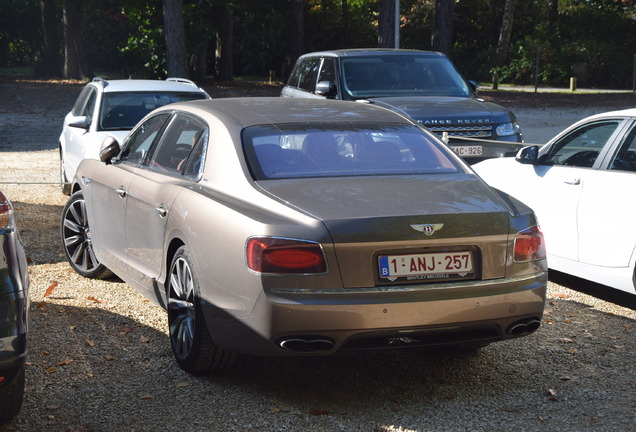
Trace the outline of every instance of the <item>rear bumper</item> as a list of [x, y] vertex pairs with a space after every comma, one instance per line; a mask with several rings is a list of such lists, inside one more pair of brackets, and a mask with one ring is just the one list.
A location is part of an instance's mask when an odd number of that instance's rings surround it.
[[204, 304], [204, 310], [210, 333], [217, 344], [225, 349], [251, 355], [329, 355], [341, 350], [349, 349], [390, 348], [406, 346], [439, 346], [503, 340], [529, 334], [538, 327], [544, 308], [547, 279], [547, 272], [536, 275], [507, 279], [438, 285], [413, 285], [388, 289], [344, 290], [336, 292], [307, 293], [300, 290], [279, 290], [261, 294], [251, 315], [241, 318], [231, 317], [208, 304]]

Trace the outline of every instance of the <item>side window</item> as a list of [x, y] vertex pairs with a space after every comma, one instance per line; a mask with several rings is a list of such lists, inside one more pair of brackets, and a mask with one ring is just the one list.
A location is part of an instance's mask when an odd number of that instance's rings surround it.
[[324, 81], [329, 81], [330, 83], [335, 84], [335, 66], [333, 58], [324, 58], [319, 73], [317, 82]]
[[301, 66], [299, 88], [310, 92], [314, 92], [319, 68], [320, 66], [320, 58], [311, 58], [306, 60]]
[[186, 177], [193, 179], [197, 179], [202, 171], [203, 164], [205, 160], [205, 155], [207, 148], [208, 136], [207, 131], [204, 131], [199, 138], [188, 158], [185, 162], [183, 173]]
[[72, 109], [72, 114], [75, 116], [87, 116], [92, 117], [94, 110], [97, 96], [97, 92], [94, 87], [89, 85], [84, 88], [78, 97]]
[[[191, 117], [183, 115], [177, 114], [170, 123], [150, 158], [144, 165], [154, 170], [173, 173], [182, 173], [188, 163], [189, 157], [204, 134], [205, 128], [202, 122]], [[190, 170], [194, 169], [191, 165]]]
[[290, 75], [289, 79], [287, 83], [288, 86], [297, 88], [299, 86], [300, 74], [300, 73], [302, 69], [302, 63], [296, 63]]
[[83, 115], [87, 117], [92, 119], [95, 111], [97, 96], [97, 91], [92, 91], [90, 95], [84, 108]]
[[145, 159], [151, 146], [165, 122], [171, 114], [165, 113], [150, 118], [137, 128], [130, 136], [127, 140], [121, 153], [120, 152], [119, 161], [132, 164], [141, 164]]
[[636, 127], [634, 125], [619, 149], [614, 156], [612, 161], [609, 166], [609, 170], [618, 170], [636, 172]]
[[551, 165], [558, 165], [582, 167], [592, 167], [603, 147], [622, 121], [616, 120], [606, 120], [584, 125], [566, 135], [553, 145], [544, 157], [544, 163]]

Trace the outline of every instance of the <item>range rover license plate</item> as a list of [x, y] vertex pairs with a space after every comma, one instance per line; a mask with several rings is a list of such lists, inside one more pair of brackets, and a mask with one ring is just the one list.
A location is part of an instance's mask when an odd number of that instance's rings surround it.
[[452, 277], [463, 277], [474, 272], [473, 263], [473, 258], [471, 252], [445, 252], [421, 254], [403, 255], [388, 255], [379, 257], [379, 274], [382, 279], [394, 279], [404, 277], [413, 277], [417, 279], [432, 279]]
[[451, 146], [451, 149], [455, 152], [460, 156], [464, 157], [477, 156], [481, 156], [483, 151], [482, 146]]

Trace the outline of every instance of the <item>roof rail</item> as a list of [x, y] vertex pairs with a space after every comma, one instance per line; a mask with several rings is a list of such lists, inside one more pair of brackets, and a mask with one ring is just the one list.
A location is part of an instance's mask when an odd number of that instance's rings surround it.
[[196, 84], [192, 81], [188, 79], [176, 77], [168, 77], [170, 78], [166, 78], [166, 81], [176, 82], [180, 83], [184, 83], [196, 86]]

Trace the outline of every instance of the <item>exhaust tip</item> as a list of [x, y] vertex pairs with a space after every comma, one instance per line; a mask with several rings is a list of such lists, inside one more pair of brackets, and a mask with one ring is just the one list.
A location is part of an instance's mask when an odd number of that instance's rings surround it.
[[281, 348], [285, 350], [299, 352], [322, 352], [332, 350], [335, 346], [335, 342], [330, 338], [314, 336], [296, 336], [294, 337], [288, 337], [280, 339], [277, 344]]
[[531, 318], [527, 319], [521, 320], [510, 325], [507, 330], [507, 333], [513, 336], [518, 336], [531, 333], [537, 330], [540, 326], [540, 320], [537, 318]]

